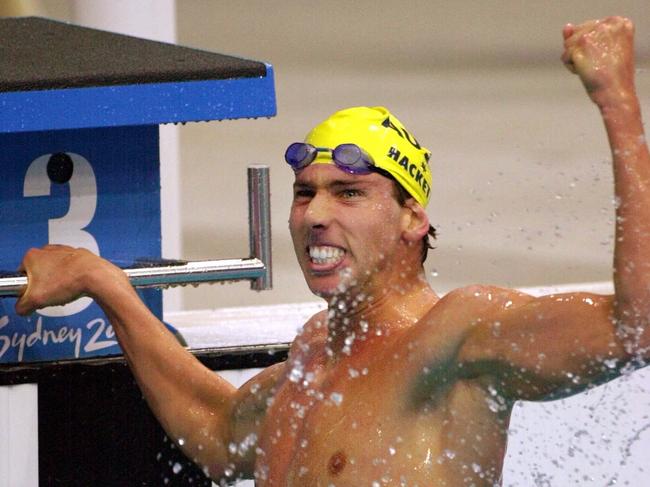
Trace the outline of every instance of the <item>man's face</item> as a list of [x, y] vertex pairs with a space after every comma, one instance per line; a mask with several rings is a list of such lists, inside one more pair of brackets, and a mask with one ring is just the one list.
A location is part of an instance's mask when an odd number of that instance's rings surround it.
[[400, 221], [404, 210], [398, 203], [393, 193], [393, 183], [387, 178], [375, 173], [364, 175], [350, 175], [330, 164], [313, 164], [297, 173], [294, 185], [294, 193], [289, 222], [290, 230], [298, 260], [310, 290], [317, 295], [327, 298], [339, 294], [353, 286], [357, 293], [372, 294], [375, 287], [388, 283], [392, 272], [399, 272], [399, 266], [393, 265], [401, 233]]

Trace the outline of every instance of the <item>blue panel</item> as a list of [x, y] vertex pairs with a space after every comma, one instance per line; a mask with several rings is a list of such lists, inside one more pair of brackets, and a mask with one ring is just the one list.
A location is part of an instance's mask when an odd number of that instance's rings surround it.
[[[68, 243], [78, 246], [95, 246], [100, 255], [123, 266], [131, 264], [137, 257], [159, 257], [161, 250], [158, 126], [120, 127], [62, 131], [0, 134], [0, 165], [3, 169], [3, 177], [0, 183], [0, 269], [15, 271], [27, 249], [49, 243]], [[0, 300], [0, 362], [53, 360], [120, 353], [102, 310], [94, 303], [82, 310], [60, 318], [35, 314], [29, 319], [20, 318], [13, 313], [14, 299]], [[66, 153], [73, 162], [72, 180], [64, 183], [51, 183], [46, 172], [46, 164], [53, 153]], [[161, 316], [161, 292], [148, 290], [140, 295], [157, 316]]]
[[271, 65], [267, 65], [267, 76], [260, 78], [246, 78], [132, 85], [0, 93], [0, 133], [140, 125], [275, 116], [276, 110], [273, 71]]

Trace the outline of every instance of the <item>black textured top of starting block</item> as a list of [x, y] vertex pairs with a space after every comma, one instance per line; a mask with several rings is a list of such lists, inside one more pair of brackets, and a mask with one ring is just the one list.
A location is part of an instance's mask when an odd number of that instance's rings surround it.
[[266, 76], [266, 67], [264, 63], [158, 42], [82, 27], [36, 17], [0, 18], [0, 92], [9, 92], [88, 87], [203, 80], [262, 77]]

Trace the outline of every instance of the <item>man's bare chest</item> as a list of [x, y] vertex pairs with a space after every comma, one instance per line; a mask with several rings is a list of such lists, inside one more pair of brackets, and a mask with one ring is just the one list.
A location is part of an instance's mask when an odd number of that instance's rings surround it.
[[456, 455], [447, 436], [457, 425], [458, 414], [477, 417], [485, 409], [484, 404], [475, 405], [476, 399], [463, 382], [450, 371], [447, 375], [444, 370], [450, 362], [450, 356], [430, 354], [426, 358], [405, 340], [398, 339], [387, 343], [372, 353], [345, 358], [335, 365], [327, 367], [324, 360], [307, 355], [294, 357], [269, 409], [260, 445], [263, 455], [258, 459], [259, 467], [265, 470], [269, 478], [278, 480], [265, 485], [330, 485], [354, 485], [358, 478], [396, 481], [405, 476], [425, 482], [430, 476], [440, 475], [450, 458]]

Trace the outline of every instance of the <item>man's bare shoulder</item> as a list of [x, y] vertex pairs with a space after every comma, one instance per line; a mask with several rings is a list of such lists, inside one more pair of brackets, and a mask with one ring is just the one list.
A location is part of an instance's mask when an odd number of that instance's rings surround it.
[[506, 288], [493, 285], [474, 284], [454, 289], [445, 294], [423, 318], [424, 324], [430, 320], [437, 320], [454, 321], [459, 325], [468, 319], [479, 322], [501, 312], [519, 307], [530, 302], [534, 297], [515, 289]]
[[[592, 331], [596, 322], [609, 326], [608, 318], [611, 307], [611, 297], [584, 293], [573, 293], [533, 296], [517, 290], [490, 286], [469, 286], [452, 292], [444, 298], [449, 299], [448, 310], [439, 314], [445, 318], [438, 318], [438, 324], [453, 320], [455, 326], [461, 328], [462, 338], [459, 342], [457, 361], [464, 363], [500, 363], [510, 367], [514, 364], [525, 365], [525, 357], [536, 355], [533, 351], [562, 335], [574, 341], [585, 323], [589, 323]], [[572, 322], [575, 326], [574, 332], [570, 332]]]
[[[313, 315], [303, 326], [290, 346], [289, 357], [293, 356], [303, 350], [305, 344], [310, 344], [317, 340], [326, 338], [327, 332], [327, 310], [323, 310]], [[269, 388], [274, 387], [279, 380], [285, 375], [287, 365], [286, 361], [271, 366], [263, 370], [240, 388], [240, 396], [245, 397], [249, 394], [248, 389], [252, 387], [253, 391], [258, 391], [261, 384], [266, 384]]]
[[482, 285], [476, 284], [457, 288], [447, 293], [439, 300], [431, 308], [408, 333], [411, 341], [426, 354], [436, 350], [447, 349], [451, 354], [460, 353], [463, 346], [472, 335], [474, 331], [498, 322], [501, 316], [530, 302], [534, 297], [517, 290], [490, 285]]
[[324, 343], [327, 337], [327, 319], [327, 308], [315, 314], [310, 318], [306, 322], [299, 330], [294, 340], [291, 345], [289, 352], [289, 357], [294, 357], [298, 354], [304, 353], [308, 347], [320, 342]]

